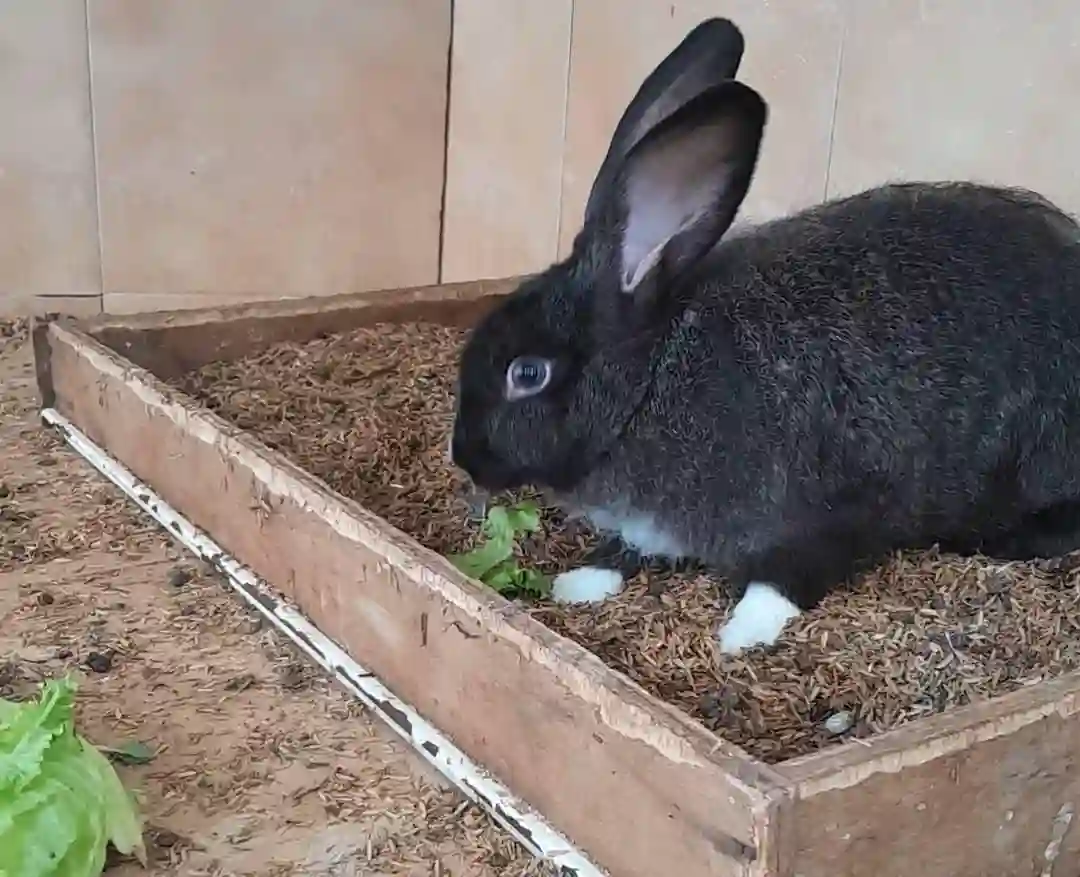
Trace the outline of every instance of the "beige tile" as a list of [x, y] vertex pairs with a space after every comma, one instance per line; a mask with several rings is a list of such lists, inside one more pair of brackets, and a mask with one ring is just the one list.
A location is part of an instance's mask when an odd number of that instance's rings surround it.
[[76, 317], [87, 317], [99, 315], [102, 310], [102, 299], [101, 295], [80, 296], [8, 295], [0, 297], [0, 317], [5, 317], [39, 315], [47, 313], [59, 313]]
[[101, 291], [88, 77], [85, 9], [83, 0], [40, 0], [4, 3], [0, 15], [0, 117], [5, 121], [0, 136], [0, 296], [31, 296], [37, 294], [93, 293]]
[[320, 294], [430, 282], [437, 280], [444, 153], [450, 0], [221, 0], [202, 4], [187, 0], [89, 0], [94, 92], [100, 180], [105, 290], [126, 293], [223, 293], [252, 298]]
[[554, 259], [557, 251], [567, 72], [570, 47], [571, 0], [455, 0], [453, 54], [443, 251], [443, 280], [447, 282], [514, 275], [540, 270]]
[[642, 81], [699, 21], [714, 15], [729, 17], [742, 29], [747, 43], [738, 78], [760, 91], [770, 105], [770, 116], [757, 173], [741, 213], [744, 219], [770, 218], [820, 200], [824, 191], [846, 0], [805, 0], [783, 3], [754, 0], [698, 0], [660, 3], [655, 0], [575, 0], [566, 147], [563, 178], [560, 251], [566, 253], [579, 227], [589, 189], [619, 117]]
[[859, 0], [852, 5], [842, 64], [842, 77], [830, 180], [830, 194], [846, 194], [892, 179], [974, 178], [1036, 188], [1074, 210], [1080, 210], [1080, 177], [1075, 170], [1080, 148], [1080, 114], [1074, 112], [1080, 92], [1080, 6], [1070, 0], [1041, 0], [1037, 5], [1019, 0], [1000, 0], [991, 4], [897, 0]]

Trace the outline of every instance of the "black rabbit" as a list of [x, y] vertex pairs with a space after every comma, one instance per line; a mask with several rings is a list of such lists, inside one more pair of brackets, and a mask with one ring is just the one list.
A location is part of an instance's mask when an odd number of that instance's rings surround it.
[[[939, 545], [946, 550], [1014, 558], [1057, 555], [1080, 547], [1080, 230], [1074, 220], [1034, 193], [960, 182], [888, 185], [736, 233], [721, 241], [749, 187], [766, 121], [766, 104], [754, 90], [734, 80], [744, 45], [735, 24], [715, 19], [698, 26], [648, 79], [625, 113], [596, 181], [571, 256], [524, 284], [477, 325], [461, 355], [451, 459], [479, 486], [495, 490], [537, 484], [640, 555], [699, 560], [743, 592], [719, 637], [724, 652], [775, 641], [786, 623], [850, 576], [858, 562], [879, 560], [895, 549]], [[606, 559], [557, 577], [556, 599], [593, 601], [619, 592], [624, 578], [617, 564]]]

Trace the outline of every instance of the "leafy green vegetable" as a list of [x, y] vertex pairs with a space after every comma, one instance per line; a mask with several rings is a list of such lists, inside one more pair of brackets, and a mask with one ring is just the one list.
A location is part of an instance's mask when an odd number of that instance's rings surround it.
[[133, 802], [107, 758], [74, 730], [74, 683], [68, 680], [45, 681], [36, 702], [18, 703], [0, 699], [0, 877], [100, 877], [109, 841], [121, 854], [134, 855], [146, 865], [141, 823]]
[[532, 503], [524, 502], [511, 507], [495, 506], [489, 509], [482, 527], [483, 542], [467, 553], [452, 556], [450, 560], [465, 574], [477, 579], [500, 593], [507, 592], [527, 593], [543, 597], [550, 593], [551, 583], [548, 577], [535, 570], [521, 568], [514, 553], [515, 543], [520, 536], [540, 530], [540, 510]]

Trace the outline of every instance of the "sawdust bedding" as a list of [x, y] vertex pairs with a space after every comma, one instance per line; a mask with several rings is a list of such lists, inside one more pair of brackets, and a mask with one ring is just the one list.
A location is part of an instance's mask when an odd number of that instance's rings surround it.
[[[620, 596], [601, 606], [566, 606], [539, 599], [531, 607], [540, 622], [574, 640], [651, 691], [763, 760], [774, 763], [849, 739], [869, 737], [912, 720], [1024, 687], [1080, 667], [1080, 559], [1006, 564], [925, 552], [900, 554], [788, 626], [779, 643], [717, 660], [712, 635], [733, 604], [720, 581], [694, 574], [642, 574]], [[461, 330], [423, 324], [375, 326], [302, 344], [283, 343], [234, 363], [211, 363], [177, 384], [215, 412], [279, 450], [343, 494], [356, 500], [443, 555], [470, 547], [478, 532], [458, 500], [459, 476], [444, 458]], [[591, 536], [552, 510], [545, 510], [543, 532], [522, 547], [530, 562], [551, 573], [567, 568], [587, 550]]]

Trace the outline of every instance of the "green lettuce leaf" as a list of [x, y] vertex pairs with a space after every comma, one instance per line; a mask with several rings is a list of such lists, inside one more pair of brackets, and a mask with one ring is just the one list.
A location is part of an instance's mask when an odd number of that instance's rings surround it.
[[524, 502], [511, 507], [493, 506], [488, 512], [482, 527], [482, 541], [477, 547], [466, 553], [451, 556], [450, 560], [464, 573], [482, 582], [498, 592], [530, 593], [537, 596], [545, 596], [550, 593], [551, 583], [548, 577], [535, 570], [521, 569], [514, 555], [515, 540], [520, 536], [540, 529], [541, 523], [539, 510], [534, 503]]
[[141, 823], [133, 801], [107, 758], [74, 730], [74, 683], [68, 680], [51, 680], [44, 683], [36, 701], [18, 704], [0, 699], [0, 877], [100, 877], [109, 842], [122, 854], [134, 856], [145, 865], [146, 859]]

